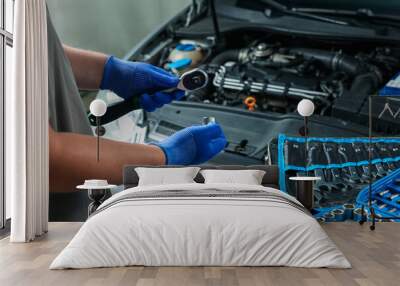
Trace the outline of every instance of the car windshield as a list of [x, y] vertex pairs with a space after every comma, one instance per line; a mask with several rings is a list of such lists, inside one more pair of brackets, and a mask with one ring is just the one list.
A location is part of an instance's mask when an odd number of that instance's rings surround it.
[[[370, 0], [336, 0], [332, 1], [322, 0], [274, 0], [274, 1], [286, 6], [289, 8], [311, 8], [324, 9], [345, 10], [349, 10], [356, 11], [360, 9], [367, 9], [380, 14], [397, 14], [400, 10], [400, 1], [396, 0], [386, 0], [382, 1]], [[266, 5], [263, 0], [255, 0], [251, 1], [245, 0], [247, 1], [239, 1], [241, 4], [246, 5], [245, 2], [251, 5], [250, 2], [254, 5]]]

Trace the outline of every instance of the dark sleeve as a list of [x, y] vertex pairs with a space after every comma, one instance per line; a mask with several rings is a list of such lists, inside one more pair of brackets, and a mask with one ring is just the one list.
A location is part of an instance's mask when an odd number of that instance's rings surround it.
[[53, 129], [58, 132], [70, 132], [90, 135], [94, 135], [90, 126], [85, 107], [82, 101], [69, 60], [65, 54], [62, 44], [57, 34], [50, 17], [48, 8], [47, 11], [47, 26], [48, 48], [48, 92], [49, 114], [49, 122]]

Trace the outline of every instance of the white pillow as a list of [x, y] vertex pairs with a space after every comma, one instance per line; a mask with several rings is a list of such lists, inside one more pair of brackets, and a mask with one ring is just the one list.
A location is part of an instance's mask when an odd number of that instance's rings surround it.
[[193, 167], [171, 168], [154, 168], [138, 167], [134, 169], [138, 175], [139, 179], [138, 186], [159, 185], [174, 184], [195, 183], [194, 179], [198, 173], [200, 169], [199, 167]]
[[212, 183], [229, 183], [240, 184], [257, 185], [261, 185], [264, 176], [266, 172], [261, 170], [219, 170], [208, 169], [200, 171], [205, 180], [205, 184]]

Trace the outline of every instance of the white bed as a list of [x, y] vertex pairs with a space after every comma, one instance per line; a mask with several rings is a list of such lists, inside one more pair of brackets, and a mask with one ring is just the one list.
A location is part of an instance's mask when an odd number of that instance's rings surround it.
[[[292, 197], [278, 190], [262, 186], [234, 184], [201, 184], [193, 183], [160, 186], [141, 186], [128, 189], [112, 197], [102, 204], [96, 214], [89, 218], [69, 244], [51, 264], [50, 269], [108, 267], [135, 265], [158, 266], [275, 266], [350, 268], [350, 264], [313, 217]], [[175, 195], [166, 196], [167, 192]], [[198, 196], [192, 196], [195, 192]]]

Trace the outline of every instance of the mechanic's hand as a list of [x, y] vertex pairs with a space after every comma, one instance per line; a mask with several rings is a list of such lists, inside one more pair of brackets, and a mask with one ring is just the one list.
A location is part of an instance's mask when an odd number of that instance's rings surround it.
[[157, 92], [151, 95], [149, 94], [145, 94], [141, 95], [140, 100], [140, 106], [145, 110], [149, 112], [151, 112], [158, 108], [162, 107], [164, 105], [169, 103], [174, 100], [179, 100], [183, 98], [185, 94], [185, 92], [181, 90], [175, 90], [177, 91], [169, 92]]
[[[157, 92], [177, 87], [179, 82], [179, 78], [162, 69], [147, 63], [137, 62], [133, 62], [121, 60], [113, 56], [110, 56], [105, 64], [102, 81], [100, 85], [100, 89], [110, 90], [126, 100], [132, 98], [130, 97], [148, 94], [141, 99], [143, 107], [154, 110], [156, 107], [160, 107], [164, 104], [176, 99], [180, 99], [183, 95], [183, 92], [175, 93], [162, 93], [154, 94]], [[149, 96], [154, 93], [153, 97]]]
[[221, 127], [215, 123], [211, 123], [207, 125], [197, 125], [186, 128], [177, 132], [163, 141], [156, 143], [152, 143], [152, 144], [160, 147], [164, 151], [166, 158], [166, 164], [171, 165], [181, 165], [200, 164], [209, 160], [223, 150], [227, 142]]

